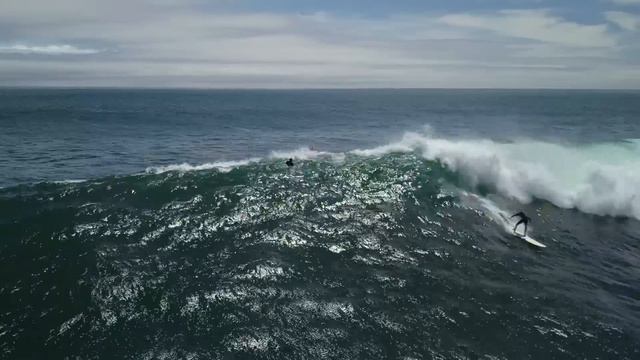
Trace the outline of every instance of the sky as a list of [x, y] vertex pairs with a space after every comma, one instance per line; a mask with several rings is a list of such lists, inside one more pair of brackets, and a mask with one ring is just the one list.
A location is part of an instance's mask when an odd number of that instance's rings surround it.
[[0, 0], [0, 86], [202, 88], [563, 88], [589, 89], [640, 89], [640, 0], [393, 0], [207, 0]]

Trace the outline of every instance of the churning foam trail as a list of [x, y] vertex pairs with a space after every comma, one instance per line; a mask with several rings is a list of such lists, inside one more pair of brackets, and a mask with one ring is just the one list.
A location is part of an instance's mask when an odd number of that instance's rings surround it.
[[159, 174], [171, 171], [180, 171], [184, 172], [189, 171], [195, 171], [216, 169], [222, 172], [226, 172], [230, 171], [234, 168], [247, 165], [262, 160], [259, 158], [252, 158], [248, 159], [235, 161], [226, 161], [202, 164], [200, 165], [192, 165], [187, 163], [167, 165], [166, 166], [150, 167], [146, 169], [146, 173]]
[[461, 175], [474, 187], [479, 185], [490, 186], [501, 194], [525, 203], [535, 198], [544, 199], [562, 208], [576, 208], [584, 212], [598, 215], [629, 216], [640, 220], [640, 140], [630, 140], [624, 143], [614, 143], [580, 146], [569, 146], [533, 141], [526, 141], [511, 143], [499, 143], [488, 140], [453, 140], [431, 137], [416, 133], [407, 133], [401, 141], [369, 150], [354, 150], [354, 154], [364, 156], [376, 156], [393, 152], [420, 152], [425, 159], [437, 161]]
[[69, 179], [65, 180], [53, 181], [54, 184], [74, 184], [86, 182], [88, 180], [80, 179]]
[[[146, 173], [157, 174], [174, 171], [183, 172], [215, 169], [219, 171], [226, 172], [230, 171], [235, 168], [262, 161], [265, 159], [258, 157], [235, 161], [224, 161], [194, 165], [188, 163], [174, 164], [164, 166], [148, 167], [145, 171]], [[287, 159], [292, 158], [298, 160], [312, 160], [323, 157], [330, 157], [339, 159], [344, 158], [344, 154], [333, 153], [314, 150], [308, 147], [302, 147], [295, 150], [287, 151], [272, 151], [266, 159]]]
[[298, 160], [311, 160], [316, 159], [322, 157], [344, 157], [344, 154], [340, 154], [321, 151], [316, 150], [308, 147], [302, 147], [292, 151], [272, 151], [269, 158], [274, 159], [287, 159], [292, 158]]

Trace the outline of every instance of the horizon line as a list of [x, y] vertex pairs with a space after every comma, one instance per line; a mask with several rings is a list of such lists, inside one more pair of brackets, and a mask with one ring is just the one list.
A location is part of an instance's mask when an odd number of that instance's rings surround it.
[[536, 87], [520, 88], [498, 87], [493, 88], [489, 87], [198, 87], [176, 86], [165, 86], [161, 87], [151, 86], [104, 86], [98, 85], [94, 86], [56, 85], [24, 85], [10, 86], [0, 85], [0, 90], [148, 90], [152, 91], [173, 90], [204, 91], [342, 91], [365, 90], [369, 91], [374, 90], [458, 90], [493, 90], [516, 91], [623, 91], [629, 91], [633, 92], [640, 91], [640, 88], [570, 88]]

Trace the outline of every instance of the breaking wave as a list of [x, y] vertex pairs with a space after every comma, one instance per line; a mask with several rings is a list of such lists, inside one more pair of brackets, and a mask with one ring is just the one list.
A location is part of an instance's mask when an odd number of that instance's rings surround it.
[[634, 139], [625, 142], [587, 145], [565, 145], [533, 141], [520, 141], [509, 143], [500, 143], [489, 140], [453, 140], [431, 137], [416, 133], [408, 133], [398, 142], [372, 149], [353, 151], [360, 156], [375, 156], [396, 152], [417, 152], [426, 159], [438, 161], [452, 171], [459, 173], [471, 187], [487, 186], [505, 196], [513, 198], [527, 204], [536, 198], [546, 200], [561, 208], [574, 208], [589, 214], [633, 217], [640, 220], [640, 140]]
[[376, 157], [393, 153], [416, 153], [428, 160], [436, 161], [462, 178], [465, 185], [472, 189], [485, 188], [523, 203], [529, 203], [535, 199], [546, 200], [561, 208], [569, 209], [574, 208], [586, 213], [605, 216], [622, 216], [640, 219], [640, 139], [631, 139], [625, 142], [582, 145], [571, 145], [525, 140], [516, 141], [507, 143], [484, 139], [476, 140], [459, 140], [442, 138], [409, 131], [399, 141], [375, 148], [354, 150], [347, 153], [335, 153], [304, 147], [289, 151], [274, 151], [266, 157], [234, 161], [209, 163], [200, 165], [180, 164], [149, 168], [146, 172], [157, 174], [169, 171], [194, 171], [214, 169], [229, 171], [233, 168], [263, 161], [291, 158], [301, 161], [327, 159], [342, 161], [347, 156]]

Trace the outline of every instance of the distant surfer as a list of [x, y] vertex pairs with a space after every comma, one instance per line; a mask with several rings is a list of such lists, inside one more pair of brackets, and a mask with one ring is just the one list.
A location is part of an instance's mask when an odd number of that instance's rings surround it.
[[289, 167], [293, 167], [294, 166], [293, 159], [291, 158], [286, 161], [286, 165]]
[[524, 224], [524, 235], [526, 238], [528, 224], [531, 219], [523, 212], [521, 211], [511, 216], [511, 218], [515, 217], [519, 217], [520, 219], [516, 224], [513, 230], [515, 234], [517, 228], [520, 224]]

